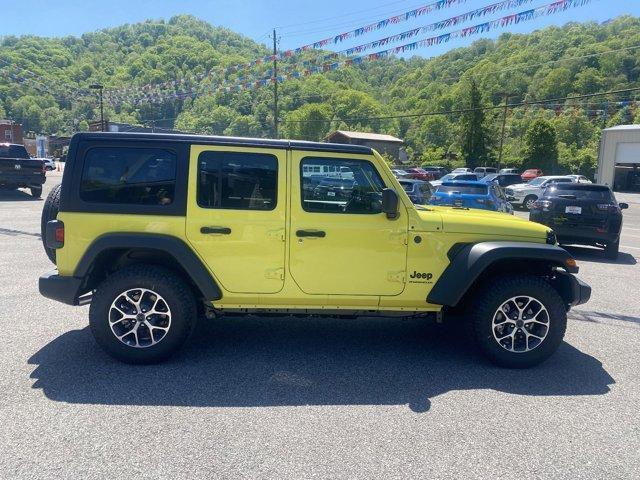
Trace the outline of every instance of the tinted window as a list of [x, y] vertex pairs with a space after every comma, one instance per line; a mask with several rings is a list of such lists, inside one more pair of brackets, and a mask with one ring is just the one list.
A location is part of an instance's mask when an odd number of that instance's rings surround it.
[[121, 204], [150, 205], [169, 205], [174, 202], [175, 188], [176, 166], [177, 162], [175, 153], [164, 149], [146, 148], [105, 147], [89, 149], [85, 157], [82, 179], [80, 189], [80, 198], [86, 202]]
[[438, 186], [436, 191], [439, 193], [452, 193], [459, 194], [482, 195], [487, 195], [487, 186], [463, 185], [449, 186], [443, 185]]
[[557, 197], [563, 195], [567, 195], [574, 196], [578, 199], [599, 200], [610, 202], [615, 202], [615, 199], [612, 193], [609, 189], [599, 188], [573, 188], [569, 185], [564, 186], [564, 188], [558, 188], [552, 187], [545, 190], [545, 197]]
[[[356, 214], [373, 214], [381, 212], [381, 204], [382, 190], [386, 187], [373, 165], [367, 161], [358, 160], [306, 157], [301, 163], [302, 191], [302, 206], [305, 211], [314, 212]], [[326, 177], [319, 183], [313, 182], [307, 172], [312, 168], [315, 172], [316, 167], [322, 171], [327, 171]]]
[[22, 158], [26, 159], [30, 157], [25, 147], [21, 145], [0, 145], [0, 157], [9, 158]]
[[419, 188], [422, 193], [424, 197], [430, 197], [432, 193], [432, 189], [429, 183], [425, 182], [420, 184], [419, 183]]
[[198, 189], [197, 193], [198, 205], [205, 208], [235, 209], [242, 210], [271, 210], [275, 208], [277, 199], [277, 177], [278, 169], [277, 158], [272, 155], [255, 153], [221, 152], [210, 151], [201, 153], [198, 159]]
[[572, 179], [568, 178], [559, 178], [557, 179], [552, 179], [545, 183], [545, 185], [550, 185], [558, 183], [574, 183]]
[[409, 192], [409, 193], [413, 191], [413, 183], [400, 182], [405, 192]]
[[477, 180], [477, 175], [475, 174], [462, 174], [460, 175], [456, 175], [454, 179], [457, 180]]

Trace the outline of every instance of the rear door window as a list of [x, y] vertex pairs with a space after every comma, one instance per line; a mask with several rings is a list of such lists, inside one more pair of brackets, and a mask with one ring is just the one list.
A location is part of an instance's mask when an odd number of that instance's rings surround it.
[[198, 205], [204, 208], [233, 209], [240, 210], [274, 210], [277, 203], [277, 190], [278, 160], [274, 155], [258, 153], [248, 153], [219, 151], [207, 151], [199, 155], [198, 162], [198, 189], [197, 193]]
[[175, 153], [164, 149], [153, 148], [105, 147], [97, 147], [89, 149], [85, 157], [80, 189], [80, 198], [86, 202], [112, 204], [151, 205], [165, 206], [173, 204], [175, 197], [176, 173], [177, 158]]

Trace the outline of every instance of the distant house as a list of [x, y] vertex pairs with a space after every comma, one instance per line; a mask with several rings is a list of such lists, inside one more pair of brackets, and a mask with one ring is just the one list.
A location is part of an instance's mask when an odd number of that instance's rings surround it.
[[11, 120], [0, 120], [0, 143], [6, 143], [23, 144], [23, 138], [22, 125], [15, 122]]
[[401, 148], [404, 142], [400, 139], [391, 135], [363, 132], [346, 131], [338, 130], [328, 136], [327, 141], [333, 143], [337, 143], [361, 145], [367, 146], [375, 149], [381, 154], [387, 154], [396, 161], [401, 160]]

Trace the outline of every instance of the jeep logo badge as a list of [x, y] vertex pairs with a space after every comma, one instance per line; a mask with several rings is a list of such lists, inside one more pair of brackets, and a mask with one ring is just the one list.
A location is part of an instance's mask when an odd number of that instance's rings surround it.
[[431, 280], [433, 276], [432, 273], [422, 273], [415, 271], [410, 275], [411, 280], [412, 279], [422, 279]]

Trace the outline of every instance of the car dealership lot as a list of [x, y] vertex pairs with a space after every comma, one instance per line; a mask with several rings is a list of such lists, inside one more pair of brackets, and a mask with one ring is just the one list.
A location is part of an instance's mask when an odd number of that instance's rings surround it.
[[[484, 478], [631, 478], [640, 470], [640, 302], [640, 265], [640, 195], [618, 194], [618, 201], [628, 202], [618, 262], [604, 259], [602, 252], [587, 248], [570, 248], [582, 268], [579, 276], [594, 288], [591, 301], [571, 312], [566, 341], [555, 356], [539, 367], [521, 372], [492, 367], [451, 334], [417, 320], [371, 319], [222, 319], [202, 324], [185, 350], [164, 365], [139, 367], [120, 364], [107, 357], [95, 344], [87, 328], [87, 307], [71, 308], [38, 296], [37, 276], [52, 268], [42, 249], [39, 236], [41, 203], [24, 192], [0, 192], [0, 326], [3, 340], [0, 359], [0, 478], [79, 477], [93, 478], [136, 474], [142, 477], [276, 477], [405, 478], [409, 476]], [[59, 172], [50, 172], [43, 196], [61, 179]]]

